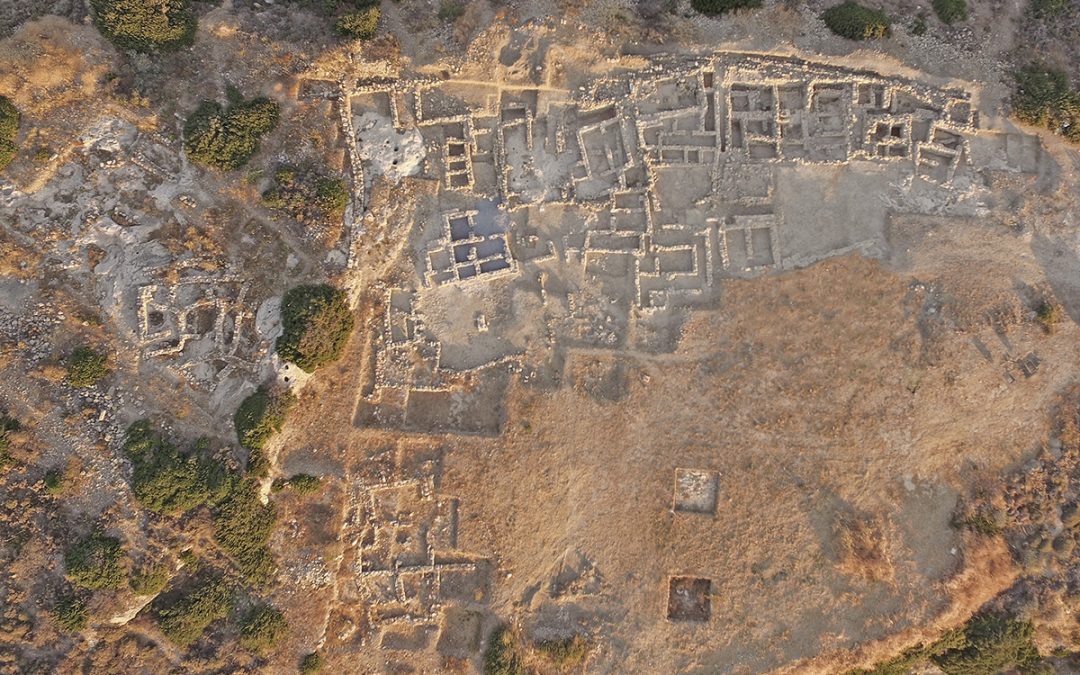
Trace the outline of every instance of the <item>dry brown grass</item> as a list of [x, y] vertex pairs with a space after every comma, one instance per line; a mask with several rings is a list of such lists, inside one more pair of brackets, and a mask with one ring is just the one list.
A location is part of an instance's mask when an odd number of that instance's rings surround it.
[[834, 529], [838, 559], [838, 567], [846, 573], [872, 581], [890, 582], [894, 581], [894, 568], [889, 552], [889, 546], [886, 534], [886, 523], [881, 516], [844, 516], [838, 520]]

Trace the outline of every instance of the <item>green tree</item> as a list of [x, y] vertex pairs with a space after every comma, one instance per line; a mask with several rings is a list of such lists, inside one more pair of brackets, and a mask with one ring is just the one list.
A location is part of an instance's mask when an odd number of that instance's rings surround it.
[[742, 9], [760, 8], [762, 4], [761, 0], [691, 0], [691, 5], [693, 9], [705, 15], [716, 16], [732, 11]]
[[65, 554], [65, 564], [67, 576], [73, 583], [91, 590], [120, 587], [125, 575], [120, 562], [122, 550], [119, 540], [99, 533], [94, 533], [69, 548]]
[[288, 632], [288, 625], [282, 613], [276, 608], [270, 605], [261, 604], [254, 607], [245, 615], [240, 624], [240, 645], [246, 649], [259, 653], [265, 653], [274, 647]]
[[861, 5], [851, 0], [847, 0], [842, 3], [828, 8], [822, 15], [823, 20], [831, 31], [838, 35], [856, 41], [886, 37], [889, 33], [890, 20], [887, 15], [879, 10]]
[[197, 21], [191, 9], [189, 0], [91, 0], [94, 18], [100, 32], [110, 41], [121, 49], [145, 52], [174, 50], [189, 45], [193, 42]]
[[189, 158], [199, 163], [222, 170], [234, 170], [244, 165], [258, 150], [261, 137], [276, 128], [281, 113], [278, 104], [264, 97], [246, 101], [234, 99], [226, 108], [214, 101], [204, 101], [186, 121], [184, 132], [185, 138], [184, 147]]
[[142, 420], [130, 426], [125, 437], [124, 450], [133, 463], [132, 490], [136, 498], [143, 506], [159, 513], [174, 514], [182, 513], [210, 501], [220, 498], [228, 487], [226, 474], [223, 468], [200, 452], [183, 454], [151, 427], [148, 421]]
[[258, 495], [258, 485], [251, 479], [235, 480], [227, 496], [220, 502], [214, 512], [215, 540], [224, 552], [230, 556], [245, 579], [258, 586], [266, 586], [273, 582], [276, 573], [276, 565], [267, 545], [271, 536], [276, 519], [276, 513], [273, 506], [261, 502]]
[[100, 353], [87, 346], [79, 346], [73, 353], [69, 361], [67, 380], [70, 385], [77, 388], [86, 388], [94, 385], [112, 372], [107, 366], [108, 358], [106, 354]]
[[209, 574], [195, 581], [194, 586], [176, 600], [174, 604], [158, 608], [157, 613], [159, 624], [164, 634], [172, 641], [181, 646], [187, 646], [196, 641], [211, 623], [227, 616], [232, 608], [233, 594], [224, 578], [216, 574]]
[[940, 20], [946, 24], [951, 24], [958, 21], [966, 21], [968, 17], [968, 9], [967, 0], [933, 0], [933, 7]]
[[283, 298], [281, 311], [284, 333], [277, 339], [276, 351], [283, 360], [293, 363], [308, 373], [314, 372], [317, 368], [338, 358], [353, 329], [354, 321], [344, 292], [326, 284], [298, 286], [289, 290]]

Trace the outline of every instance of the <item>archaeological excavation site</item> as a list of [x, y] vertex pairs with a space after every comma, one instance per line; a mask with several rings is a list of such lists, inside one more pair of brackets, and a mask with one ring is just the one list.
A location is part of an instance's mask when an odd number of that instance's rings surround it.
[[540, 0], [12, 0], [0, 4], [0, 643], [0, 673], [270, 673], [554, 675], [574, 673], [936, 675], [1080, 672], [1080, 62], [1080, 4], [1066, 0]]

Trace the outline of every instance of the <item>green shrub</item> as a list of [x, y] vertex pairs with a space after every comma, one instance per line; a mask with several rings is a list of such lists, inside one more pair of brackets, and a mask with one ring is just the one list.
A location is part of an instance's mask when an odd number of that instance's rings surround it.
[[97, 352], [91, 348], [84, 346], [77, 347], [69, 359], [67, 380], [70, 385], [77, 388], [84, 388], [92, 386], [105, 377], [111, 372], [107, 365], [108, 359], [107, 355]]
[[1032, 63], [1014, 74], [1016, 86], [1012, 99], [1014, 114], [1022, 122], [1046, 128], [1065, 137], [1072, 142], [1080, 143], [1080, 94], [1070, 88], [1067, 75], [1062, 70]]
[[91, 0], [95, 22], [100, 32], [110, 41], [121, 49], [148, 52], [156, 50], [171, 50], [190, 45], [193, 41], [197, 22], [188, 0]]
[[535, 649], [554, 665], [561, 672], [576, 668], [584, 662], [589, 650], [589, 643], [583, 636], [577, 635], [563, 639], [538, 641], [534, 645]]
[[251, 609], [240, 623], [240, 645], [246, 649], [260, 653], [268, 652], [273, 646], [288, 633], [288, 625], [282, 613], [276, 608], [270, 605], [257, 605]]
[[939, 19], [946, 24], [951, 24], [958, 21], [966, 21], [968, 17], [968, 11], [967, 0], [933, 0], [933, 8]]
[[8, 166], [9, 166], [16, 156], [18, 148], [13, 142], [6, 139], [0, 139], [0, 171], [4, 170]]
[[289, 488], [300, 495], [307, 495], [319, 492], [322, 488], [322, 482], [319, 477], [301, 473], [291, 476], [287, 483]]
[[1060, 17], [1070, 9], [1070, 0], [1031, 0], [1030, 5], [1030, 9], [1036, 17], [1044, 19], [1051, 19]]
[[833, 33], [852, 40], [865, 40], [886, 37], [889, 33], [890, 20], [887, 15], [879, 10], [860, 5], [852, 0], [847, 0], [842, 3], [828, 8], [822, 15], [822, 19]]
[[44, 477], [45, 488], [47, 493], [53, 495], [57, 495], [63, 492], [65, 476], [62, 468], [55, 468], [47, 471]]
[[96, 532], [76, 544], [65, 552], [65, 564], [67, 577], [75, 584], [88, 589], [118, 588], [123, 581], [125, 574], [120, 562], [122, 550], [119, 540]]
[[923, 12], [919, 12], [910, 24], [910, 30], [913, 35], [920, 36], [925, 35], [928, 29], [927, 18], [926, 14]]
[[84, 599], [72, 592], [67, 592], [59, 597], [52, 611], [53, 615], [61, 629], [68, 632], [78, 632], [83, 630], [88, 622], [88, 613]]
[[20, 112], [7, 97], [0, 95], [0, 171], [7, 167], [13, 160], [17, 152], [16, 140], [21, 118]]
[[253, 479], [236, 480], [227, 496], [220, 502], [214, 513], [215, 532], [214, 537], [220, 548], [231, 557], [246, 580], [258, 586], [267, 586], [272, 582], [276, 573], [276, 564], [267, 546], [276, 520], [276, 514], [272, 505], [263, 504], [258, 497], [258, 485]]
[[183, 454], [150, 426], [149, 422], [144, 420], [132, 424], [127, 431], [123, 450], [133, 463], [132, 490], [138, 502], [145, 507], [162, 514], [178, 514], [219, 498], [223, 495], [228, 486], [226, 473], [220, 465], [199, 452], [188, 455]]
[[12, 461], [9, 451], [11, 433], [19, 431], [22, 425], [14, 418], [4, 413], [0, 413], [0, 469], [6, 468]]
[[465, 4], [459, 0], [443, 0], [440, 5], [438, 17], [443, 23], [451, 23], [455, 21], [459, 18], [464, 15], [466, 8]]
[[[259, 388], [242, 402], [234, 416], [234, 424], [239, 441], [242, 446], [250, 450], [261, 450], [269, 439], [283, 427], [290, 409], [295, 402], [295, 397], [290, 391], [281, 389], [271, 389], [264, 386]], [[261, 474], [264, 467], [253, 467], [249, 461], [249, 471], [256, 474]]]
[[353, 329], [354, 321], [344, 292], [326, 284], [299, 286], [289, 290], [283, 298], [281, 313], [284, 333], [277, 339], [276, 350], [282, 359], [293, 363], [309, 374], [319, 367], [338, 358]]
[[170, 579], [170, 568], [164, 564], [157, 564], [145, 567], [133, 573], [129, 578], [129, 585], [133, 593], [140, 596], [148, 596], [155, 595], [162, 591]]
[[277, 126], [280, 114], [279, 106], [269, 99], [259, 98], [248, 101], [238, 100], [235, 96], [226, 109], [214, 101], [204, 101], [185, 123], [184, 133], [185, 137], [184, 145], [186, 153], [193, 161], [222, 170], [234, 170], [244, 165], [258, 150], [260, 138]]
[[158, 609], [157, 614], [160, 627], [164, 634], [172, 641], [181, 646], [189, 645], [197, 640], [211, 623], [228, 615], [232, 606], [232, 593], [223, 577], [216, 575], [211, 575], [198, 580], [194, 588], [180, 596], [173, 605]]
[[299, 672], [303, 675], [308, 675], [320, 671], [323, 666], [322, 656], [317, 652], [312, 652], [303, 657], [300, 663]]
[[484, 653], [483, 660], [483, 669], [484, 675], [525, 675], [526, 671], [519, 653], [516, 639], [514, 634], [508, 626], [502, 626], [494, 630], [489, 639], [489, 643]]
[[934, 664], [948, 675], [979, 675], [1016, 669], [1024, 672], [1041, 663], [1041, 657], [1032, 639], [1034, 629], [1030, 622], [994, 614], [981, 614], [969, 621], [964, 629], [965, 645], [950, 649], [931, 658]]
[[304, 171], [289, 167], [281, 167], [274, 173], [274, 185], [262, 194], [263, 202], [269, 207], [283, 212], [301, 223], [325, 223], [341, 218], [348, 202], [348, 191], [344, 180], [334, 177], [325, 176], [310, 170]]
[[1056, 333], [1057, 325], [1061, 322], [1063, 313], [1061, 306], [1052, 300], [1043, 300], [1036, 306], [1036, 320], [1046, 333], [1051, 334]]
[[759, 8], [762, 4], [761, 0], [691, 0], [691, 7], [700, 13], [711, 16], [718, 16], [730, 11], [747, 8]]
[[336, 23], [337, 31], [343, 35], [354, 39], [365, 40], [372, 38], [376, 33], [381, 13], [379, 6], [372, 6], [361, 10], [347, 13], [340, 17]]
[[11, 141], [15, 141], [17, 137], [21, 119], [21, 115], [19, 111], [11, 100], [5, 96], [0, 95], [0, 139]]

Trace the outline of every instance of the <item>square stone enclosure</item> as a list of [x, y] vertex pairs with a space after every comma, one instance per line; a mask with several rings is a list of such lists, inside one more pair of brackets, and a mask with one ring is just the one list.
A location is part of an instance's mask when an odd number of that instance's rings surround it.
[[675, 480], [674, 511], [705, 514], [714, 514], [716, 509], [718, 492], [718, 475], [715, 471], [691, 469], [676, 469]]
[[667, 609], [667, 618], [672, 621], [701, 622], [707, 622], [711, 615], [711, 580], [706, 578], [684, 577], [670, 577]]

